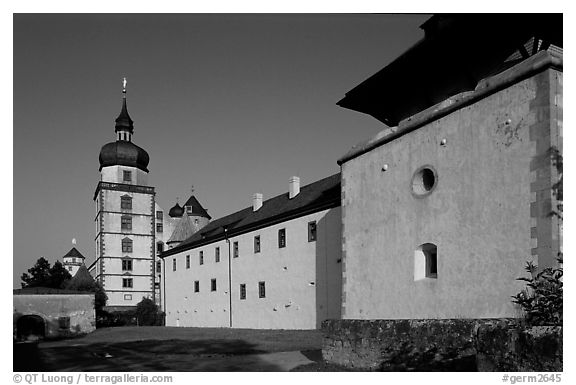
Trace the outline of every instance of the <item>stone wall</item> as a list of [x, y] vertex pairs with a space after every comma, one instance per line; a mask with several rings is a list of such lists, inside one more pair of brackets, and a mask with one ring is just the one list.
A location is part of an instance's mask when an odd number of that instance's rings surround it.
[[13, 296], [13, 317], [14, 335], [17, 335], [18, 320], [25, 316], [34, 316], [39, 317], [43, 320], [44, 334], [44, 338], [57, 338], [74, 336], [86, 334], [95, 330], [95, 325], [94, 294], [88, 293], [86, 294], [26, 294]]
[[479, 371], [531, 371], [554, 372], [563, 370], [563, 327], [539, 326], [524, 329], [508, 328], [501, 325], [485, 325], [478, 330], [477, 339], [477, 366]]
[[404, 371], [543, 371], [562, 371], [562, 328], [536, 328], [523, 332], [518, 330], [514, 319], [455, 319], [405, 320], [327, 320], [321, 325], [324, 336], [322, 353], [325, 361], [359, 370]]

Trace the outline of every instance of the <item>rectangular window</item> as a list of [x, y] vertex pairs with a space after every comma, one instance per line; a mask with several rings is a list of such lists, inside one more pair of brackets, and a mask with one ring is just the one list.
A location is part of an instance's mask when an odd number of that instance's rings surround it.
[[254, 237], [254, 253], [259, 253], [261, 248], [260, 241], [260, 237], [259, 235]]
[[122, 260], [122, 270], [125, 271], [132, 271], [132, 260], [127, 259], [123, 259], [125, 260]]
[[259, 281], [259, 298], [265, 298], [265, 282], [261, 281], [260, 283]]
[[286, 229], [279, 229], [278, 232], [278, 247], [280, 248], [284, 248], [286, 245]]
[[172, 261], [173, 263], [173, 271], [176, 271], [177, 269], [177, 263], [175, 258], [174, 257]]
[[190, 255], [186, 255], [186, 269], [189, 269], [190, 267]]
[[132, 198], [129, 196], [122, 196], [121, 199], [121, 209], [132, 209]]
[[202, 265], [204, 264], [204, 256], [203, 251], [200, 251], [199, 254], [199, 264]]
[[161, 266], [161, 261], [157, 261], [156, 264], [156, 271], [157, 273], [161, 273], [162, 265]]
[[133, 243], [131, 239], [123, 239], [122, 242], [122, 252], [132, 252], [133, 250]]
[[126, 171], [125, 169], [123, 172], [123, 181], [126, 182], [131, 182], [132, 180], [131, 174], [132, 175], [131, 171]]
[[161, 211], [156, 211], [156, 219], [159, 220], [163, 220], [163, 212]]
[[197, 293], [199, 292], [199, 281], [194, 281], [194, 292]]
[[240, 284], [240, 298], [241, 300], [245, 300], [246, 298], [246, 284]]
[[236, 258], [239, 256], [239, 248], [238, 243], [237, 241], [233, 243], [233, 257]]
[[133, 279], [131, 278], [123, 278], [123, 288], [132, 288], [133, 286]]
[[130, 294], [124, 294], [124, 300], [132, 300], [132, 295]]
[[317, 230], [316, 221], [313, 221], [308, 223], [308, 242], [312, 242], [316, 241], [317, 235]]
[[124, 230], [131, 230], [132, 228], [132, 217], [128, 216], [122, 216], [121, 219], [121, 229]]
[[216, 279], [211, 279], [211, 291], [214, 292], [218, 289], [217, 288]]
[[162, 233], [163, 231], [163, 223], [156, 223], [156, 232], [158, 233]]
[[163, 252], [163, 245], [165, 245], [161, 242], [158, 242], [157, 245], [157, 253], [159, 254]]
[[220, 262], [220, 249], [221, 248], [217, 247], [215, 249], [215, 261], [216, 263]]

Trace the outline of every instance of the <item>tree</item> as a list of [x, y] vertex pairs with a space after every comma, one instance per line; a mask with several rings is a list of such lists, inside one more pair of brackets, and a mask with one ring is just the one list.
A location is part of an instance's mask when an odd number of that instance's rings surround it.
[[32, 268], [28, 269], [28, 273], [23, 273], [21, 277], [23, 288], [30, 287], [34, 287], [63, 288], [71, 277], [69, 273], [58, 260], [52, 268], [46, 258], [40, 257]]
[[157, 305], [151, 299], [147, 298], [143, 298], [137, 305], [136, 310], [136, 314], [138, 325], [143, 326], [158, 326], [162, 325], [162, 314], [159, 309]]
[[86, 266], [82, 265], [78, 271], [72, 279], [66, 284], [66, 289], [72, 290], [92, 292], [95, 293], [95, 309], [98, 314], [106, 304], [108, 298], [106, 293], [102, 286], [97, 282], [93, 278], [87, 270]]

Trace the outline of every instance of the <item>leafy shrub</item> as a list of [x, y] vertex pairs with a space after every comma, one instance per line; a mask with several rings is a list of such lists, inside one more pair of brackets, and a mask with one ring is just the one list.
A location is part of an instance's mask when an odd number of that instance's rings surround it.
[[546, 325], [561, 326], [563, 321], [563, 284], [562, 280], [563, 274], [562, 260], [560, 257], [558, 267], [548, 267], [537, 273], [537, 266], [531, 262], [527, 262], [525, 269], [530, 275], [530, 277], [522, 277], [517, 279], [527, 282], [527, 288], [512, 297], [514, 302], [520, 306], [524, 312], [526, 323], [530, 326], [541, 326]]
[[158, 306], [151, 299], [147, 298], [143, 298], [137, 305], [135, 313], [138, 325], [143, 326], [162, 326], [164, 317]]

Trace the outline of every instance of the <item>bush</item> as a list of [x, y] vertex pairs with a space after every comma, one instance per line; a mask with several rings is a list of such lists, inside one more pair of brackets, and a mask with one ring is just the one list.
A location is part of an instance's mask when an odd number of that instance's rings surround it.
[[147, 298], [143, 298], [137, 305], [135, 313], [136, 318], [138, 326], [162, 326], [164, 323], [164, 314], [160, 311], [158, 306], [151, 299]]
[[548, 267], [537, 273], [537, 266], [531, 262], [527, 262], [525, 269], [531, 276], [527, 278], [523, 277], [517, 279], [526, 282], [528, 287], [513, 297], [513, 302], [519, 305], [525, 313], [525, 317], [526, 323], [530, 326], [561, 326], [563, 321], [563, 284], [562, 280], [563, 274], [562, 259], [558, 259], [559, 266], [555, 268]]
[[134, 310], [126, 311], [117, 311], [109, 312], [102, 310], [96, 313], [96, 328], [109, 327], [134, 326], [137, 325], [136, 315]]

